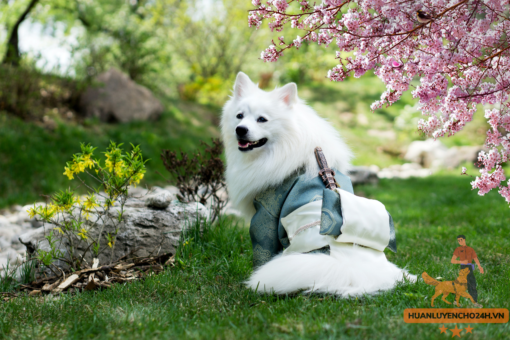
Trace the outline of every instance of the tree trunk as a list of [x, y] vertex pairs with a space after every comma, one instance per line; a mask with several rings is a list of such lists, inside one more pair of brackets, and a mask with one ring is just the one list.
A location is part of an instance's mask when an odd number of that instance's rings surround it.
[[7, 43], [7, 48], [6, 53], [2, 62], [4, 64], [15, 66], [19, 66], [21, 58], [19, 47], [19, 43], [18, 30], [20, 25], [26, 18], [30, 12], [35, 6], [39, 0], [31, 0], [29, 4], [25, 10], [21, 15], [16, 22], [13, 27]]

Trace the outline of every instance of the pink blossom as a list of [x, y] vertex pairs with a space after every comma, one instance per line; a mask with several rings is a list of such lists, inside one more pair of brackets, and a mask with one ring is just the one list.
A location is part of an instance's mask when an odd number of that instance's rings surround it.
[[302, 45], [302, 40], [300, 36], [298, 35], [296, 39], [293, 42], [295, 47], [298, 48]]
[[269, 61], [270, 62], [277, 61], [280, 55], [281, 54], [277, 51], [276, 46], [272, 45], [270, 45], [266, 50], [261, 53], [261, 59], [262, 59], [267, 62]]
[[279, 11], [284, 13], [288, 6], [288, 3], [285, 1], [287, 0], [274, 0], [273, 3], [273, 4], [277, 9]]
[[[331, 81], [342, 81], [349, 76], [360, 77], [371, 69], [387, 88], [371, 106], [372, 110], [391, 105], [400, 99], [403, 93], [410, 90], [412, 79], [419, 79], [419, 84], [411, 89], [412, 96], [418, 100], [423, 115], [427, 118], [419, 121], [417, 128], [427, 135], [437, 138], [457, 134], [472, 120], [478, 105], [492, 105], [485, 109], [485, 117], [490, 127], [486, 134], [486, 146], [488, 151], [479, 153], [479, 161], [484, 167], [472, 184], [481, 196], [495, 188], [499, 188], [499, 192], [510, 204], [510, 183], [502, 184], [505, 178], [502, 166], [510, 157], [510, 46], [502, 44], [510, 34], [510, 2], [505, 0], [464, 1], [458, 0], [397, 1], [391, 0], [324, 0], [320, 2], [299, 1], [301, 14], [289, 13], [289, 3], [284, 0], [251, 0], [256, 9], [250, 11], [248, 19], [249, 25], [259, 28], [262, 21], [266, 20], [271, 30], [281, 32], [286, 25], [303, 31], [296, 39], [287, 44], [280, 36], [278, 49], [274, 43], [261, 54], [261, 60], [275, 62], [287, 49], [300, 47], [304, 41], [329, 46], [334, 39], [338, 65], [329, 70], [327, 76]], [[431, 21], [425, 23], [417, 21], [416, 12], [424, 8], [433, 8]], [[353, 52], [347, 56], [339, 52]]]
[[256, 26], [254, 27], [259, 28], [262, 23], [262, 21], [260, 17], [254, 13], [251, 13], [248, 18], [248, 23], [249, 27]]

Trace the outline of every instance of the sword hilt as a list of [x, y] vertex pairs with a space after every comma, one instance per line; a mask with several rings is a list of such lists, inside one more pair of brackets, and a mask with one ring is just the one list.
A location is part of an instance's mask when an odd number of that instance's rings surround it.
[[338, 187], [337, 183], [335, 179], [335, 174], [334, 170], [330, 169], [328, 165], [327, 161], [320, 147], [316, 147], [314, 151], [316, 159], [320, 169], [319, 174], [323, 182], [328, 189], [333, 190]]

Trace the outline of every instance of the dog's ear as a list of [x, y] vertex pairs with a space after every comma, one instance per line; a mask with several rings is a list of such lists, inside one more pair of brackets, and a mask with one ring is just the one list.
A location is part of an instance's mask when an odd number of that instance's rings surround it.
[[279, 98], [284, 101], [285, 105], [291, 106], [295, 103], [296, 103], [298, 99], [297, 94], [297, 85], [294, 83], [289, 83], [277, 90]]
[[236, 80], [234, 86], [234, 97], [235, 99], [239, 99], [243, 97], [248, 93], [253, 90], [256, 86], [245, 73], [241, 72], [240, 71], [237, 75]]

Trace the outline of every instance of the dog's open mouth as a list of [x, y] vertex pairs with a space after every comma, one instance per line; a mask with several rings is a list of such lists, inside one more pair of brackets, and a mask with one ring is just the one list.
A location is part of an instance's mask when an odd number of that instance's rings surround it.
[[255, 148], [257, 148], [263, 146], [268, 140], [267, 138], [263, 138], [257, 141], [251, 141], [240, 139], [238, 139], [238, 149], [241, 151], [247, 151], [252, 150]]

